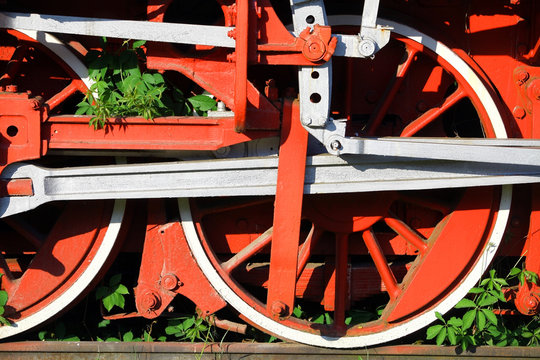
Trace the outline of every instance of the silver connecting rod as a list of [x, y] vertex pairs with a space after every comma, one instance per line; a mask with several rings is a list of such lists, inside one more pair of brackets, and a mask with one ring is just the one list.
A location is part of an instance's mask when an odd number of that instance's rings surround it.
[[102, 36], [114, 38], [129, 39], [188, 44], [196, 44], [231, 48], [235, 48], [235, 40], [227, 35], [234, 27], [170, 23], [92, 18], [36, 14], [7, 12], [0, 12], [0, 27], [27, 30], [94, 36]]
[[[4, 179], [28, 178], [32, 180], [34, 196], [15, 196], [0, 198], [0, 218], [30, 210], [47, 202], [65, 200], [120, 199], [234, 196], [258, 196], [275, 194], [277, 174], [278, 156], [270, 157], [188, 161], [161, 163], [83, 167], [58, 169], [43, 168], [28, 164], [12, 164], [1, 173]], [[449, 161], [373, 156], [345, 156], [319, 155], [307, 158], [304, 193], [309, 194], [412, 190], [482, 186], [540, 182], [540, 168], [536, 166], [524, 166], [508, 164], [472, 163], [465, 161]]]
[[[9, 28], [21, 30], [93, 36], [103, 36], [111, 38], [130, 39], [183, 44], [202, 45], [231, 48], [235, 48], [235, 40], [228, 35], [234, 27], [190, 24], [109, 19], [24, 13], [6, 12], [0, 12], [0, 28]], [[359, 39], [355, 36], [340, 34], [336, 35], [338, 42], [334, 56], [363, 57], [358, 50]]]

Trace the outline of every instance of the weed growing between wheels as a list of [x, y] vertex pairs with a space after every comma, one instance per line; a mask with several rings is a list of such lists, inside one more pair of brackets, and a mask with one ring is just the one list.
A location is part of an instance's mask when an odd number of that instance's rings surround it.
[[444, 318], [438, 311], [435, 315], [440, 322], [429, 327], [426, 333], [426, 339], [434, 341], [438, 345], [460, 346], [464, 351], [472, 347], [481, 345], [496, 346], [540, 346], [540, 314], [527, 318], [521, 315], [514, 318], [506, 318], [500, 310], [505, 307], [507, 300], [504, 289], [510, 287], [518, 281], [521, 286], [526, 282], [537, 284], [538, 280], [538, 274], [514, 266], [504, 278], [499, 277], [495, 269], [491, 269], [478, 285], [470, 290], [467, 297], [461, 300], [455, 307], [454, 316]]
[[186, 98], [181, 90], [168, 81], [158, 72], [143, 71], [146, 58], [143, 48], [145, 41], [124, 41], [121, 46], [113, 51], [105, 38], [101, 38], [101, 49], [89, 51], [86, 57], [90, 78], [93, 82], [83, 101], [78, 104], [77, 115], [92, 115], [89, 124], [97, 130], [104, 127], [110, 118], [122, 118], [132, 116], [141, 116], [148, 120], [163, 116], [179, 116], [191, 114], [206, 116], [208, 111], [217, 109], [216, 100], [204, 94], [196, 95]]

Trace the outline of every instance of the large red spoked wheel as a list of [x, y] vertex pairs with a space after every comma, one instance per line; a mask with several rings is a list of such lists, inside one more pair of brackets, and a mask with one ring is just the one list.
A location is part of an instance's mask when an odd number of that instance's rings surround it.
[[[82, 295], [103, 271], [114, 250], [124, 215], [125, 199], [112, 202], [76, 202], [48, 204], [30, 212], [5, 218], [0, 222], [1, 245], [0, 254], [1, 289], [7, 291], [8, 301], [3, 315], [11, 322], [11, 326], [0, 326], [0, 338], [12, 336], [30, 329], [47, 321], [61, 312]], [[12, 89], [42, 96], [50, 111], [58, 112], [63, 108], [71, 108], [72, 104], [65, 105], [73, 94], [85, 92], [89, 85], [86, 67], [59, 40], [48, 34], [9, 30], [2, 34], [2, 63], [4, 67], [4, 74], [0, 80], [5, 87], [12, 85]]]
[[[270, 259], [268, 248], [272, 246], [273, 198], [197, 199], [178, 199], [183, 227], [192, 252], [201, 268], [216, 290], [252, 324], [279, 337], [313, 345], [338, 348], [358, 347], [386, 342], [409, 334], [435, 320], [435, 312], [445, 313], [455, 305], [479, 279], [494, 255], [505, 229], [511, 200], [511, 187], [504, 187], [364, 194], [304, 196], [300, 244], [296, 263], [289, 270], [297, 274], [296, 302], [314, 315], [319, 311], [331, 311], [332, 323], [316, 321], [318, 315], [305, 318], [279, 317], [280, 310], [266, 302], [269, 269], [280, 259]], [[373, 106], [367, 117], [358, 116], [354, 109], [357, 98], [350, 102], [351, 111], [336, 110], [350, 116], [350, 131], [371, 135], [507, 137], [495, 99], [482, 80], [464, 60], [440, 42], [407, 26], [385, 21], [394, 28], [395, 37], [366, 68], [376, 69], [379, 62], [395, 63], [397, 70], [380, 101]], [[335, 18], [340, 24], [361, 23], [358, 18]], [[369, 78], [369, 70], [359, 69], [363, 81]], [[377, 81], [381, 82], [385, 75], [379, 71]], [[421, 100], [424, 105], [414, 108]], [[355, 126], [354, 117], [360, 118]]]

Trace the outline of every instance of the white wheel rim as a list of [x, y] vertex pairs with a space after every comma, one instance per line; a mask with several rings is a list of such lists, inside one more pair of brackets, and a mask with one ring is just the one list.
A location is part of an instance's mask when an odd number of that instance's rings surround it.
[[[106, 262], [114, 246], [120, 230], [125, 210], [126, 200], [115, 200], [111, 217], [108, 227], [101, 243], [91, 263], [75, 282], [58, 297], [40, 310], [22, 319], [17, 321], [10, 326], [0, 326], [0, 338], [6, 338], [23, 332], [42, 324], [62, 311], [81, 295], [88, 287], [101, 270], [103, 266]], [[89, 88], [92, 83], [88, 76], [87, 68], [60, 40], [49, 34], [35, 31], [17, 30], [38, 41], [48, 48], [66, 63], [83, 81]]]
[[[509, 184], [502, 187], [499, 207], [494, 226], [486, 245], [473, 268], [452, 293], [434, 307], [409, 321], [380, 332], [363, 335], [347, 337], [334, 337], [312, 334], [288, 327], [267, 317], [256, 310], [247, 303], [231, 289], [221, 277], [208, 257], [199, 238], [191, 214], [189, 200], [184, 198], [178, 200], [182, 225], [191, 251], [201, 269], [216, 291], [233, 307], [253, 323], [280, 337], [311, 345], [333, 348], [352, 348], [368, 346], [387, 342], [410, 334], [426, 326], [436, 320], [435, 311], [443, 314], [455, 306], [479, 280], [493, 258], [502, 239], [509, 215], [512, 193], [512, 188]], [[380, 19], [381, 22], [393, 27], [395, 32], [421, 44], [440, 56], [461, 74], [477, 95], [488, 115], [497, 138], [507, 138], [503, 121], [489, 92], [475, 72], [456, 54], [443, 44], [428, 36], [410, 27], [390, 21]], [[360, 16], [338, 16], [329, 18], [329, 23], [333, 25], [341, 25], [360, 24]]]

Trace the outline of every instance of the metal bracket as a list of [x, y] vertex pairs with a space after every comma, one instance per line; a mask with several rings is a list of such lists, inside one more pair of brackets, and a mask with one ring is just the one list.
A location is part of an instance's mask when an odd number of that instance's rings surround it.
[[360, 39], [360, 42], [358, 46], [359, 52], [363, 57], [371, 57], [389, 42], [392, 28], [387, 26], [376, 25], [379, 4], [379, 0], [365, 0], [363, 10], [361, 27], [359, 35]]

